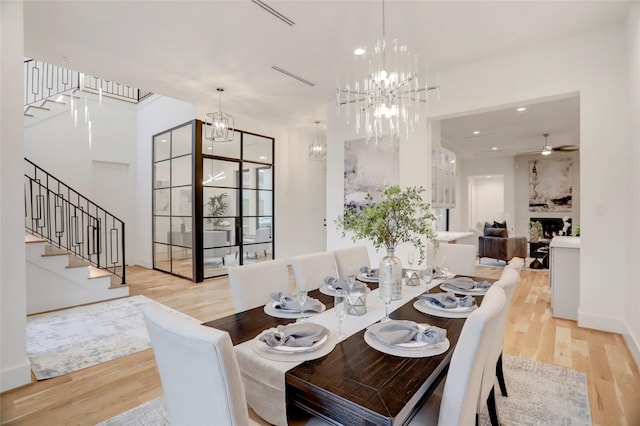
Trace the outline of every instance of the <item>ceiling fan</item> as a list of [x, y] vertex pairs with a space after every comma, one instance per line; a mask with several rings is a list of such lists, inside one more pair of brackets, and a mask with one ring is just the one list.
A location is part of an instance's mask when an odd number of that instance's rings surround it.
[[571, 152], [579, 150], [579, 146], [575, 145], [561, 145], [556, 147], [552, 147], [548, 144], [548, 140], [549, 133], [544, 133], [543, 135], [545, 139], [544, 144], [541, 150], [528, 152], [522, 154], [532, 154], [539, 153], [543, 155], [549, 155], [553, 152]]

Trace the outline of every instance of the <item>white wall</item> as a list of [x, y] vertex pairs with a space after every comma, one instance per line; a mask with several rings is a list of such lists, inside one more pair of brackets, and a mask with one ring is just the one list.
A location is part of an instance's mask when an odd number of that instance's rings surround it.
[[[621, 25], [516, 52], [510, 55], [462, 67], [440, 71], [441, 101], [430, 106], [431, 117], [442, 118], [471, 111], [517, 103], [523, 100], [545, 99], [580, 94], [581, 174], [581, 203], [580, 222], [583, 230], [581, 252], [581, 286], [579, 310], [579, 325], [616, 332], [625, 332], [625, 316], [629, 259], [627, 249], [632, 242], [628, 229], [638, 225], [630, 220], [638, 217], [638, 212], [631, 213], [629, 182], [632, 176], [630, 160], [623, 154], [632, 150], [628, 109], [630, 105], [627, 38], [626, 27]], [[330, 218], [337, 216], [342, 198], [341, 152], [340, 144], [351, 135], [345, 133], [343, 118], [331, 133], [327, 183], [327, 211]], [[426, 171], [423, 156], [415, 146], [411, 156], [401, 155], [400, 168], [408, 173], [420, 174]], [[329, 247], [343, 244], [334, 229], [329, 229]], [[607, 283], [607, 291], [603, 293], [603, 283]], [[640, 302], [637, 298], [632, 302], [637, 306]]]
[[[490, 175], [489, 177], [485, 176], [474, 176], [470, 177], [468, 182], [469, 200], [470, 219], [468, 222], [468, 228], [475, 227], [475, 224], [488, 222], [505, 220], [504, 203], [504, 177], [501, 175]], [[507, 225], [511, 228], [514, 224], [509, 221]]]
[[638, 283], [640, 275], [640, 265], [637, 261], [640, 257], [640, 227], [637, 222], [640, 215], [640, 119], [640, 77], [640, 26], [640, 3], [634, 1], [629, 18], [628, 45], [628, 54], [630, 59], [629, 80], [629, 91], [631, 102], [628, 115], [631, 125], [631, 132], [632, 150], [628, 158], [632, 161], [631, 168], [633, 172], [628, 187], [631, 191], [632, 205], [632, 212], [627, 229], [629, 234], [628, 245], [629, 259], [627, 271], [628, 277], [625, 290], [626, 310], [625, 320], [627, 331], [626, 339], [637, 364], [640, 365], [640, 311], [638, 307], [640, 299], [640, 287]]
[[26, 300], [25, 277], [24, 223], [23, 162], [23, 141], [22, 88], [23, 72], [22, 68], [23, 52], [23, 3], [18, 1], [2, 1], [0, 5], [0, 50], [1, 54], [0, 69], [0, 160], [0, 352], [0, 392], [4, 391], [29, 383], [31, 376], [30, 365], [26, 352]]

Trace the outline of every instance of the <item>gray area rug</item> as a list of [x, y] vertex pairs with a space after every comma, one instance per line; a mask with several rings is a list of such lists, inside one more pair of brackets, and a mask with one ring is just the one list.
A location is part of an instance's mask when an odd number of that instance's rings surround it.
[[[42, 314], [27, 317], [27, 352], [34, 374], [38, 380], [52, 378], [116, 359], [151, 347], [141, 308], [147, 303], [157, 303], [143, 296], [135, 296]], [[166, 306], [158, 304], [169, 310]]]
[[[506, 381], [509, 397], [502, 397], [499, 393], [499, 388], [496, 382], [498, 412], [502, 426], [567, 425], [591, 425], [591, 419], [586, 374], [574, 370], [542, 363], [514, 356], [504, 355], [503, 360]], [[144, 425], [164, 426], [169, 424], [163, 397], [159, 397], [99, 424], [99, 426]], [[479, 422], [482, 426], [490, 425], [488, 414], [485, 406]]]

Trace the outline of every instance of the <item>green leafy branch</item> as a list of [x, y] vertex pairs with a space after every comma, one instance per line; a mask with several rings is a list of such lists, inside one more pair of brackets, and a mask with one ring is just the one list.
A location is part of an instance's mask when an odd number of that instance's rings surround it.
[[342, 217], [338, 217], [335, 221], [338, 229], [342, 231], [342, 238], [346, 236], [347, 231], [353, 232], [351, 238], [355, 242], [359, 239], [369, 239], [376, 249], [384, 247], [388, 250], [395, 250], [400, 243], [410, 242], [420, 252], [419, 263], [422, 263], [425, 257], [425, 247], [422, 237], [432, 240], [435, 248], [437, 247], [432, 228], [432, 222], [436, 219], [430, 209], [430, 205], [422, 200], [423, 187], [410, 187], [403, 190], [397, 185], [379, 190], [381, 197], [381, 201], [373, 204], [373, 197], [369, 193], [365, 198], [365, 206], [360, 212], [355, 209], [348, 209]]

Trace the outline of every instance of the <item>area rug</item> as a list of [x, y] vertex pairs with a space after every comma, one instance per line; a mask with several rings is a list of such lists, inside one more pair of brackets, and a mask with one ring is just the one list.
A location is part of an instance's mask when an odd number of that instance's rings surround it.
[[[496, 383], [498, 411], [502, 426], [583, 425], [591, 425], [591, 420], [586, 375], [575, 370], [559, 367], [505, 354], [503, 360], [505, 379], [509, 395], [506, 399], [500, 395], [498, 386]], [[142, 425], [151, 425], [164, 426], [169, 424], [163, 397], [159, 397], [100, 423], [99, 426]], [[480, 418], [482, 426], [490, 425], [489, 417], [485, 406]]]
[[[116, 359], [151, 347], [141, 308], [147, 303], [157, 303], [143, 296], [136, 296], [30, 316], [27, 319], [27, 354], [37, 380], [52, 378]], [[166, 306], [158, 304], [169, 310]]]

